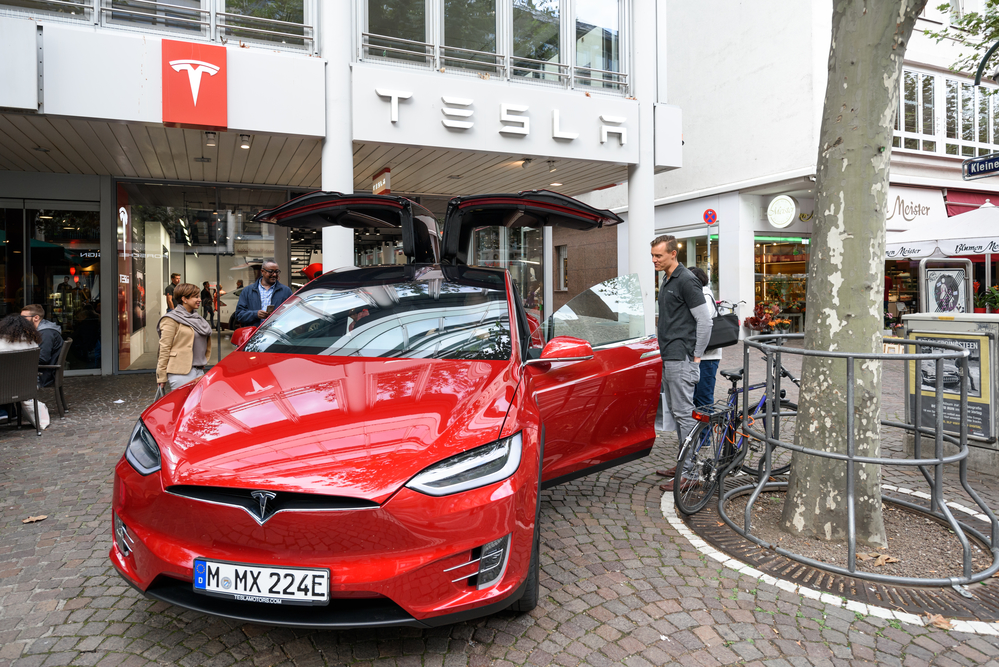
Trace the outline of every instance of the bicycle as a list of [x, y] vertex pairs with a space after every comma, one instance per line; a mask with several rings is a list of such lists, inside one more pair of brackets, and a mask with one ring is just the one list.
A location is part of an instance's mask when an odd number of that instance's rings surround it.
[[[720, 371], [719, 373], [732, 384], [726, 400], [694, 410], [693, 417], [699, 422], [688, 435], [681, 448], [673, 485], [674, 499], [680, 512], [687, 515], [694, 514], [705, 506], [725, 475], [739, 467], [743, 473], [759, 476], [764, 472], [766, 442], [746, 435], [743, 429], [743, 414], [738, 405], [738, 395], [763, 388], [764, 393], [749, 414], [749, 426], [762, 419], [764, 432], [774, 439], [785, 433], [794, 433], [797, 404], [784, 398], [785, 392], [781, 389], [776, 419], [766, 417], [766, 382], [750, 386], [744, 389], [737, 387], [743, 376], [743, 368]], [[791, 451], [783, 448], [771, 449], [771, 475], [785, 475], [790, 469]], [[801, 382], [780, 365], [780, 376], [791, 380], [797, 387]]]

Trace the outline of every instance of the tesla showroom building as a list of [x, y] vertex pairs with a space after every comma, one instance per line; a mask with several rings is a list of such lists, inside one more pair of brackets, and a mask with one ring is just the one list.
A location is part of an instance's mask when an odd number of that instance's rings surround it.
[[[573, 294], [612, 276], [640, 270], [645, 301], [651, 306], [655, 285], [646, 250], [654, 231], [654, 174], [681, 166], [680, 109], [666, 104], [665, 68], [659, 64], [665, 12], [655, 0], [346, 0], [342, 2], [218, 0], [0, 0], [0, 289], [3, 315], [37, 302], [72, 341], [68, 372], [109, 374], [153, 369], [157, 350], [156, 324], [167, 308], [164, 290], [172, 276], [217, 292], [217, 355], [231, 351], [229, 324], [240, 287], [256, 280], [262, 260], [275, 257], [292, 288], [305, 282], [301, 269], [320, 260], [326, 268], [405, 261], [393, 230], [327, 228], [316, 232], [253, 222], [255, 213], [312, 190], [401, 194], [416, 200], [442, 218], [450, 196], [541, 189], [576, 195], [619, 183], [629, 183], [628, 222], [582, 239], [569, 230], [484, 228], [475, 232], [470, 263], [507, 267], [546, 316]], [[586, 260], [570, 277], [564, 259], [569, 247]]]

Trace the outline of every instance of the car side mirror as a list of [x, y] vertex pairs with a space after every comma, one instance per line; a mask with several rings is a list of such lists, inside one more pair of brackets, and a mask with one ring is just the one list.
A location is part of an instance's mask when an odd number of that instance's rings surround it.
[[542, 350], [540, 358], [526, 360], [524, 365], [534, 365], [549, 364], [555, 362], [561, 362], [580, 361], [592, 359], [594, 355], [591, 345], [586, 340], [568, 336], [559, 336], [552, 339]]
[[248, 341], [258, 328], [256, 327], [243, 327], [235, 330], [231, 337], [231, 342], [234, 348], [238, 348]]

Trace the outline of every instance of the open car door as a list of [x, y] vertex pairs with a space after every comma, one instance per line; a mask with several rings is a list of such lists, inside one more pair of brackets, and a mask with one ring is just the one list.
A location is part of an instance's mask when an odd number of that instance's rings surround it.
[[277, 207], [260, 211], [252, 220], [287, 227], [318, 229], [331, 226], [337, 226], [355, 229], [373, 229], [389, 238], [396, 236], [401, 237], [403, 252], [411, 263], [437, 264], [440, 260], [440, 231], [435, 217], [429, 210], [407, 198], [391, 195], [357, 194], [317, 191], [297, 197]]
[[508, 194], [493, 194], [456, 197], [449, 201], [444, 224], [441, 257], [442, 263], [455, 264], [467, 264], [469, 249], [474, 229], [494, 226], [510, 228], [555, 226], [581, 230], [587, 230], [620, 223], [624, 220], [609, 210], [597, 209], [570, 197], [550, 191], [539, 190]]
[[542, 483], [544, 488], [645, 456], [650, 452], [655, 440], [654, 423], [659, 399], [662, 369], [656, 336], [644, 336], [645, 315], [638, 275], [632, 274], [610, 279], [591, 288], [572, 299], [551, 317], [547, 337], [570, 336], [588, 341], [593, 349], [593, 359], [525, 366], [526, 389], [537, 403], [544, 428]]

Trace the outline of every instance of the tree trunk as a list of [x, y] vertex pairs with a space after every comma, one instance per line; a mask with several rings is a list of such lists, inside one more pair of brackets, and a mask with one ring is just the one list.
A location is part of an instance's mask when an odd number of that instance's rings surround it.
[[[891, 146], [905, 50], [916, 19], [927, 0], [834, 0], [826, 96], [820, 132], [815, 202], [806, 303], [805, 349], [862, 353], [882, 351], [885, 220]], [[847, 537], [847, 505], [846, 462], [794, 454], [781, 526], [788, 532], [842, 541]], [[847, 453], [846, 360], [805, 357], [797, 423], [797, 443], [813, 449]], [[854, 418], [855, 454], [876, 457], [880, 452], [880, 362], [855, 362]], [[855, 473], [856, 527], [858, 541], [880, 546], [886, 544], [880, 493], [880, 465], [857, 465]]]

